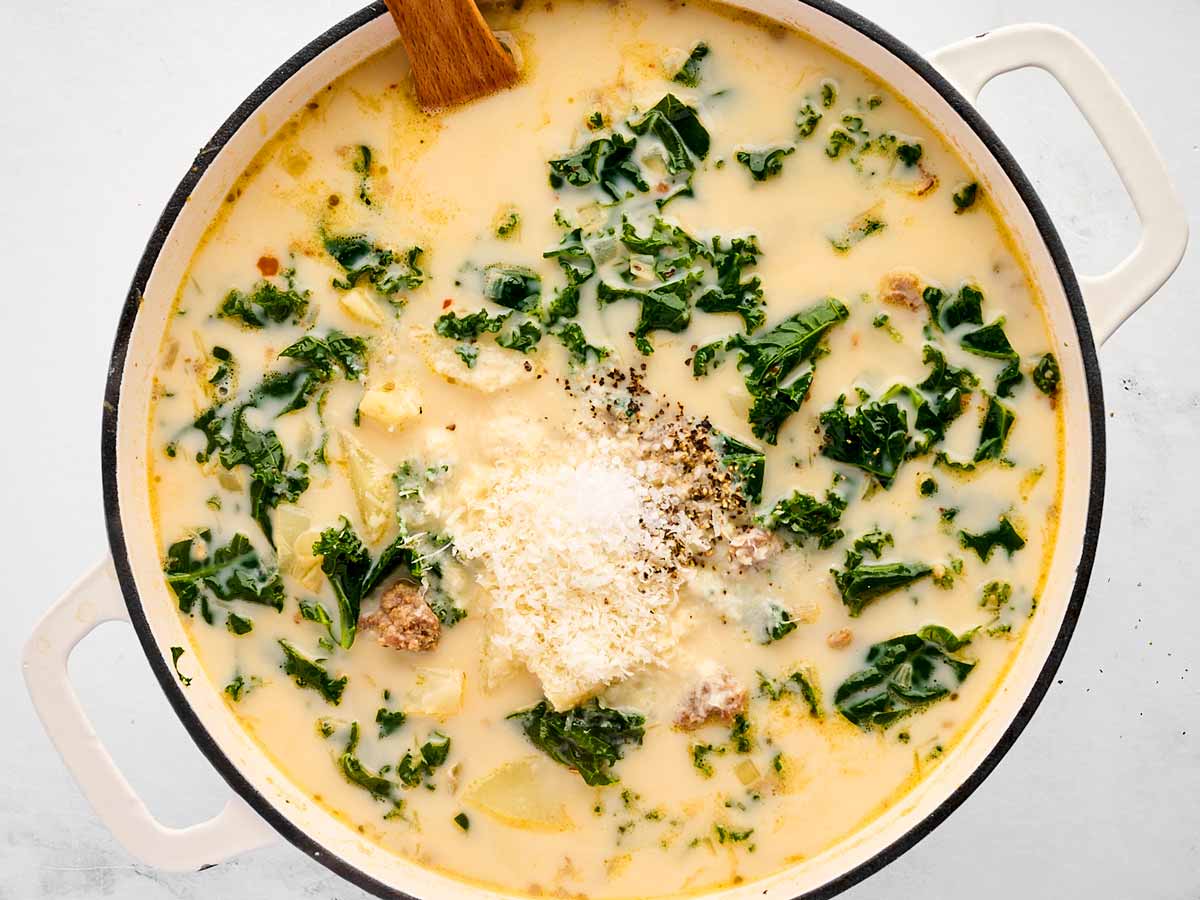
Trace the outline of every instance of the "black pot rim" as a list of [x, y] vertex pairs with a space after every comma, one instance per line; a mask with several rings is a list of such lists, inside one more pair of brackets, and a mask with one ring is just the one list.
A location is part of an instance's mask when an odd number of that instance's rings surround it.
[[[291, 844], [356, 886], [387, 900], [417, 900], [413, 896], [386, 884], [329, 851], [280, 812], [242, 775], [193, 711], [154, 638], [133, 577], [121, 517], [117, 477], [117, 442], [120, 394], [129, 341], [144, 290], [169, 233], [197, 182], [235, 132], [273, 92], [326, 48], [388, 11], [378, 0], [324, 32], [281, 65], [244, 100], [204, 146], [170, 198], [153, 231], [137, 267], [120, 316], [108, 372], [102, 418], [101, 463], [107, 532], [116, 572], [134, 628], [154, 674], [171, 705], [199, 749], [238, 795]], [[1072, 315], [1084, 369], [1091, 427], [1092, 471], [1084, 533], [1077, 574], [1062, 625], [1039, 674], [1012, 723], [978, 767], [932, 812], [872, 857], [827, 883], [798, 896], [795, 900], [826, 900], [850, 888], [900, 857], [938, 826], [982, 784], [1025, 729], [1046, 693], [1062, 661], [1082, 608], [1096, 552], [1105, 485], [1105, 421], [1101, 379], [1095, 346], [1079, 285], [1061, 240], [1045, 208], [1020, 166], [980, 114], [923, 56], [869, 20], [831, 0], [796, 0], [849, 26], [906, 64], [938, 93], [972, 129], [1009, 177], [1032, 217], [1059, 276]]]

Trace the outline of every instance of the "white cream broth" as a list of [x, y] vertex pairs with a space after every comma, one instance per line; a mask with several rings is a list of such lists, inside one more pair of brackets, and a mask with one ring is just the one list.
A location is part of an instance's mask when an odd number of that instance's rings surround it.
[[[401, 51], [390, 47], [329, 86], [264, 146], [195, 254], [163, 345], [149, 435], [153, 493], [162, 549], [209, 529], [211, 550], [245, 534], [266, 573], [280, 569], [282, 608], [209, 598], [210, 625], [198, 603], [182, 614], [191, 639], [177, 665], [194, 690], [245, 685], [229, 707], [288, 777], [380, 846], [433, 868], [508, 892], [640, 898], [708, 890], [766, 876], [844, 840], [931, 771], [988, 700], [1017, 652], [1055, 542], [1063, 441], [1056, 401], [1037, 388], [1030, 372], [1053, 343], [1034, 288], [982, 189], [961, 213], [952, 198], [974, 177], [925, 122], [884, 86], [808, 38], [700, 4], [567, 2], [492, 12], [492, 24], [511, 33], [525, 73], [515, 90], [431, 117], [415, 109]], [[589, 410], [589, 401], [622, 400], [631, 368], [644, 384], [644, 410], [665, 404], [766, 454], [761, 502], [739, 514], [743, 531], [797, 490], [822, 502], [831, 486], [845, 502], [840, 537], [827, 550], [777, 530], [766, 558], [742, 568], [730, 562], [728, 533], [659, 578], [665, 594], [658, 660], [595, 683], [556, 687], [529, 656], [506, 654], [501, 591], [524, 590], [520, 578], [474, 550], [466, 533], [524, 468], [604, 465], [614, 418]], [[630, 254], [602, 231], [626, 215], [645, 236], [668, 181], [653, 136], [640, 136], [633, 156], [650, 186], [617, 206], [597, 187], [550, 186], [548, 163], [639, 119], [667, 93], [694, 107], [712, 142], [703, 160], [692, 152], [694, 196], [671, 199], [660, 215], [700, 241], [756, 235], [760, 253], [741, 278], [761, 277], [765, 319], [749, 340], [830, 296], [844, 304], [848, 318], [828, 330], [808, 396], [769, 444], [747, 421], [752, 400], [736, 348], [700, 378], [691, 369], [695, 348], [746, 331], [739, 316], [694, 308], [712, 275], [691, 296], [691, 324], [684, 332], [650, 331], [650, 356], [635, 348], [636, 300], [597, 305], [597, 284], [619, 282]], [[339, 606], [312, 541], [345, 517], [373, 559], [398, 537], [397, 514], [411, 532], [443, 534], [441, 589], [466, 616], [441, 628], [434, 649], [394, 650], [361, 626], [349, 650], [337, 645]], [[288, 467], [307, 463], [308, 489], [268, 512], [278, 551], [251, 514], [250, 468], [196, 460], [206, 441], [192, 423], [217, 401], [215, 347], [230, 353], [238, 371], [218, 414], [230, 416], [268, 372], [295, 369], [279, 352], [307, 335], [324, 339], [333, 329], [364, 340], [365, 373], [353, 380], [337, 368], [301, 409], [274, 418], [270, 402], [246, 413], [253, 429], [277, 433]], [[926, 343], [979, 377], [968, 404], [931, 451], [905, 461], [887, 490], [858, 468], [825, 456], [822, 411], [924, 380]], [[593, 256], [616, 251], [582, 287], [577, 322], [590, 343], [611, 351], [602, 364], [576, 365], [551, 333], [526, 355], [481, 335], [472, 369], [431, 326], [443, 313], [506, 312], [484, 298], [482, 267], [498, 262], [538, 273], [543, 308], [566, 283], [552, 250], [578, 225]], [[970, 639], [952, 654], [975, 665], [960, 683], [940, 667], [952, 694], [891, 723], [860, 728], [839, 711], [835, 691], [866, 662], [871, 646], [934, 624]], [[536, 705], [546, 693], [567, 706], [598, 696], [603, 706], [644, 715], [644, 737], [608, 769], [614, 784], [593, 786], [540, 750], [507, 715]], [[919, 292], [932, 284], [953, 295], [966, 283], [982, 291], [982, 323], [1002, 318], [1024, 377], [1001, 402], [1016, 418], [1000, 456], [959, 473], [934, 459], [971, 461], [1003, 361], [966, 352], [960, 341], [979, 324], [937, 329]], [[350, 292], [332, 284], [346, 274], [322, 245], [322, 235], [362, 234], [395, 252], [419, 245], [423, 283], [387, 296], [364, 279]], [[872, 601], [852, 617], [829, 570], [843, 568], [856, 539], [876, 528], [893, 536], [878, 563], [926, 563], [938, 571]], [[249, 294], [274, 262], [310, 295], [304, 316], [256, 328], [216, 313], [232, 288]], [[715, 717], [691, 731], [675, 726], [679, 708], [692, 687], [719, 668], [746, 692], [751, 749], [739, 753], [729, 721]], [[830, 134], [847, 114], [897, 141], [854, 165], [849, 150], [830, 158]], [[284, 673], [280, 638], [346, 684], [337, 705]], [[447, 759], [408, 788], [396, 768], [436, 731], [451, 738]], [[958, 535], [993, 529], [1005, 515], [1026, 543], [983, 560]], [[760, 692], [759, 671], [776, 680], [806, 671], [822, 692], [815, 718], [796, 688], [774, 700]], [[389, 782], [384, 800], [347, 778], [341, 763], [353, 722], [361, 734], [353, 758]], [[756, 182], [737, 151], [795, 146], [778, 173]], [[423, 499], [399, 504], [389, 475], [409, 461], [421, 475]], [[795, 629], [766, 644], [758, 616], [772, 605], [786, 611]], [[709, 45], [695, 88], [671, 79], [698, 41]], [[375, 466], [375, 507], [362, 505], [350, 480], [353, 464]], [[894, 273], [913, 274], [913, 305], [885, 302], [883, 281]], [[998, 613], [980, 604], [985, 584], [1007, 582], [1012, 594]], [[840, 253], [832, 244], [868, 218], [886, 224]], [[799, 137], [796, 118], [807, 102], [823, 115], [813, 134]], [[408, 714], [392, 735], [380, 736], [380, 708]], [[322, 604], [333, 628], [300, 617], [300, 602]], [[710, 776], [692, 761], [696, 745], [712, 744]], [[897, 159], [897, 144], [922, 147], [917, 166]], [[594, 496], [597, 522], [619, 505], [614, 497]], [[372, 151], [365, 183], [354, 167], [363, 145]], [[388, 580], [362, 601], [364, 615], [377, 608]], [[253, 625], [239, 636], [226, 621], [230, 612]], [[513, 211], [520, 223], [504, 238], [496, 230]], [[828, 108], [820, 96], [826, 80], [837, 88]], [[524, 541], [555, 543], [535, 526]], [[932, 477], [938, 492], [923, 497], [919, 484]]]

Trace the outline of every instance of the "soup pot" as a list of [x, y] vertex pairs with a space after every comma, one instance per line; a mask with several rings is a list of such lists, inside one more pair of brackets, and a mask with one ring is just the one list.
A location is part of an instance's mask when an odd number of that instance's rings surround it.
[[[816, 857], [762, 880], [720, 891], [720, 898], [830, 898], [895, 859], [940, 823], [979, 786], [1019, 736], [1053, 680], [1081, 610], [1094, 557], [1104, 489], [1105, 419], [1096, 349], [1165, 282], [1180, 261], [1187, 241], [1186, 216], [1145, 127], [1098, 60], [1070, 34], [1042, 24], [1008, 27], [954, 44], [925, 58], [864, 18], [828, 0], [742, 0], [734, 3], [809, 34], [854, 60], [918, 108], [969, 162], [1010, 228], [1041, 292], [1059, 346], [1066, 434], [1065, 478], [1058, 543], [1049, 578], [1017, 659], [991, 702], [933, 774], [867, 826]], [[172, 670], [169, 647], [189, 643], [162, 574], [146, 481], [147, 427], [154, 363], [176, 288], [210, 219], [261, 144], [318, 90], [396, 38], [394, 26], [382, 2], [348, 17], [286, 61], [232, 113], [188, 169], [149, 239], [121, 313], [108, 374], [102, 425], [102, 477], [111, 557], [73, 586], [38, 624], [24, 651], [24, 669], [29, 691], [45, 727], [94, 809], [130, 853], [149, 865], [174, 870], [196, 869], [284, 838], [349, 881], [381, 897], [479, 898], [496, 896], [384, 851], [318, 805], [283, 776], [237, 722], [216, 688], [200, 677], [185, 693]], [[1090, 122], [1133, 198], [1144, 231], [1135, 251], [1104, 276], [1078, 279], [1045, 208], [1015, 160], [972, 105], [983, 85], [999, 74], [1029, 66], [1045, 69], [1059, 81]], [[101, 745], [70, 685], [66, 661], [74, 645], [109, 619], [131, 622], [163, 692], [198, 746], [228, 783], [232, 797], [215, 819], [186, 828], [167, 828], [154, 819]]]

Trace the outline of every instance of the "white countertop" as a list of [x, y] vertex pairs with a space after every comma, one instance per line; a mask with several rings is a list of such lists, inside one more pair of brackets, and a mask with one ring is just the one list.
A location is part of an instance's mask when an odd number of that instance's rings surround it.
[[[0, 469], [6, 476], [0, 550], [5, 563], [0, 634], [0, 900], [116, 897], [121, 900], [366, 897], [286, 844], [194, 874], [164, 874], [134, 863], [95, 818], [38, 724], [18, 674], [17, 655], [37, 616], [105, 550], [98, 462], [101, 393], [115, 322], [137, 260], [159, 211], [195, 153], [225, 117], [273, 67], [356, 5], [332, 2], [125, 0], [24, 3], [0, 2], [0, 186], [0, 257], [8, 274], [0, 297], [0, 369], [5, 379]], [[849, 898], [1095, 898], [1169, 900], [1200, 897], [1200, 472], [1200, 269], [1193, 251], [1174, 278], [1100, 353], [1109, 413], [1106, 511], [1091, 592], [1059, 678], [1025, 733], [992, 776], [946, 823], [898, 861], [845, 895]], [[1151, 129], [1193, 214], [1200, 208], [1200, 5], [1194, 0], [986, 0], [974, 2], [855, 0], [852, 5], [918, 49], [927, 50], [998, 25], [1033, 20], [1054, 22], [1078, 34], [1111, 70]], [[1001, 78], [985, 91], [981, 107], [1040, 189], [1080, 272], [1100, 271], [1133, 246], [1137, 221], [1114, 173], [1078, 115], [1047, 75], [1025, 72]], [[168, 708], [128, 627], [109, 624], [80, 647], [72, 666], [84, 704], [127, 774], [164, 822], [183, 826], [215, 813], [228, 793]]]

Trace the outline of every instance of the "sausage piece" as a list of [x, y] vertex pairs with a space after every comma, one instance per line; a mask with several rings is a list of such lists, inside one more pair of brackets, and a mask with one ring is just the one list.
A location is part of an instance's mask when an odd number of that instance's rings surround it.
[[420, 588], [404, 582], [399, 582], [383, 592], [378, 611], [360, 616], [358, 625], [361, 630], [375, 632], [379, 645], [392, 649], [412, 651], [427, 651], [435, 648], [440, 638], [441, 623], [426, 601]]
[[674, 721], [676, 727], [683, 730], [694, 730], [712, 719], [730, 722], [736, 715], [745, 711], [748, 701], [748, 691], [724, 668], [713, 666], [685, 697]]

